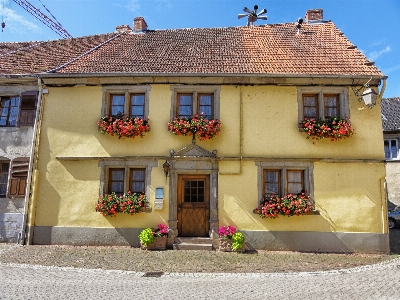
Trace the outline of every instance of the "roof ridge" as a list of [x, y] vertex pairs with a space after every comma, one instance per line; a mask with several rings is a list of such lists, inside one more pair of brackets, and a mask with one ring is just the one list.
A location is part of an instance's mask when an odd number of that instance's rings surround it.
[[46, 43], [45, 41], [41, 41], [39, 42], [38, 42], [34, 44], [28, 46], [22, 47], [17, 49], [0, 55], [0, 57], [4, 57], [11, 54], [21, 51], [32, 48], [41, 44]]
[[53, 73], [65, 67], [83, 57], [87, 55], [96, 50], [102, 46], [119, 37], [125, 33], [127, 32], [122, 32], [112, 37], [104, 42], [103, 42], [91, 49], [74, 58], [66, 63], [62, 64], [62, 65], [47, 71], [44, 73]]

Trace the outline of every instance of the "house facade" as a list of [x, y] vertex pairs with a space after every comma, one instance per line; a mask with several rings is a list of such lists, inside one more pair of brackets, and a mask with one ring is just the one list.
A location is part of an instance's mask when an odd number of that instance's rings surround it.
[[[299, 32], [294, 23], [246, 27], [163, 30], [149, 30], [143, 18], [135, 18], [134, 31], [127, 26], [120, 28], [120, 34], [81, 56], [48, 72], [38, 74], [41, 98], [40, 131], [37, 142], [37, 158], [33, 164], [34, 182], [31, 186], [27, 225], [28, 243], [39, 244], [106, 245], [125, 245], [140, 246], [138, 236], [142, 229], [162, 223], [169, 226], [168, 246], [172, 246], [175, 237], [188, 236], [217, 238], [220, 225], [233, 225], [245, 235], [247, 244], [256, 249], [310, 251], [385, 253], [389, 251], [386, 212], [384, 143], [368, 142], [382, 139], [380, 105], [368, 108], [355, 92], [367, 82], [376, 90], [385, 76], [350, 43], [332, 22], [308, 18]], [[256, 208], [269, 197], [306, 194], [315, 208], [299, 216], [262, 218]], [[113, 216], [104, 216], [94, 210], [100, 199], [114, 192], [120, 195], [129, 191], [142, 192], [149, 200], [149, 208], [138, 214], [117, 213]], [[333, 118], [350, 119], [354, 134], [325, 138], [309, 136], [300, 125], [306, 119]], [[101, 121], [112, 122], [123, 115], [145, 121], [132, 139], [128, 126], [117, 136], [112, 126], [100, 132]], [[183, 118], [197, 122], [200, 117], [209, 122], [189, 136], [182, 123]]]
[[36, 74], [45, 72], [66, 63], [118, 34], [114, 33], [100, 36], [95, 36], [59, 41], [37, 42], [0, 43], [0, 171], [0, 242], [15, 242], [24, 243], [26, 234], [25, 233], [30, 195], [33, 188], [34, 161], [40, 122], [38, 118], [42, 88], [39, 93], [40, 80]]
[[384, 98], [381, 103], [382, 117], [382, 122], [384, 141], [384, 147], [386, 163], [386, 182], [387, 186], [388, 208], [391, 210], [399, 206], [400, 206], [400, 186], [398, 180], [400, 175], [399, 154], [400, 128], [400, 100], [399, 96], [394, 98]]

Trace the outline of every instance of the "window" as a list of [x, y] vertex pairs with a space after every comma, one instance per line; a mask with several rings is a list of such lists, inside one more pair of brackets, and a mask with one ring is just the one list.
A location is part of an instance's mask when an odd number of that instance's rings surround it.
[[145, 193], [145, 188], [146, 184], [145, 179], [145, 169], [141, 169], [129, 168], [129, 186], [128, 190], [125, 190], [125, 168], [109, 168], [109, 185], [108, 189], [109, 193], [113, 192], [120, 197], [125, 192], [130, 191], [136, 193]]
[[219, 119], [219, 96], [220, 88], [218, 87], [186, 86], [188, 87], [175, 86], [171, 86], [172, 93], [172, 110], [171, 119], [178, 117], [188, 117], [193, 116], [197, 114], [202, 116], [208, 119]]
[[22, 157], [20, 158], [16, 158], [11, 162], [0, 162], [0, 197], [24, 197], [27, 181], [29, 165], [29, 158]]
[[298, 88], [299, 116], [299, 121], [305, 118], [311, 118], [318, 119], [324, 117], [337, 116], [342, 118], [349, 117], [348, 93], [347, 89], [331, 87], [329, 88], [323, 88], [323, 89], [315, 87], [315, 88]]
[[298, 194], [305, 191], [309, 194], [313, 194], [313, 167], [311, 163], [300, 163], [259, 162], [255, 162], [258, 167], [259, 185], [259, 198], [260, 200], [272, 195], [282, 197], [288, 194]]
[[16, 126], [17, 122], [19, 107], [20, 98], [18, 97], [1, 97], [0, 108], [0, 126]]
[[155, 159], [144, 159], [139, 161], [119, 160], [107, 160], [99, 162], [99, 166], [101, 169], [101, 176], [100, 180], [101, 184], [100, 189], [100, 194], [108, 194], [114, 192], [119, 196], [120, 196], [129, 191], [137, 193], [142, 193], [147, 194], [150, 181], [151, 167], [158, 167], [158, 161]]
[[305, 190], [304, 179], [304, 170], [264, 170], [264, 196], [276, 195], [281, 197], [288, 194], [298, 194]]
[[398, 157], [398, 140], [396, 139], [385, 139], [384, 142], [384, 146], [385, 158], [388, 160], [397, 159]]
[[124, 114], [133, 117], [138, 117], [143, 119], [145, 115], [145, 111], [144, 107], [145, 103], [145, 94], [130, 94], [128, 99], [130, 99], [127, 103], [125, 100], [125, 95], [111, 94], [110, 97], [110, 105], [111, 105], [110, 109], [111, 115], [115, 116], [120, 114]]
[[177, 93], [177, 102], [176, 106], [177, 110], [176, 115], [179, 117], [188, 117], [192, 116], [196, 114], [201, 115], [208, 119], [214, 119], [213, 108], [213, 98], [214, 98], [213, 94], [197, 94], [197, 99], [195, 99], [195, 95], [189, 94]]
[[5, 198], [7, 194], [8, 175], [9, 173], [9, 162], [4, 161], [0, 161], [0, 198]]
[[102, 114], [103, 116], [108, 115], [116, 116], [122, 114], [132, 117], [138, 117], [144, 119], [148, 118], [148, 94], [150, 90], [150, 86], [139, 86], [135, 87], [117, 86], [108, 86], [103, 88], [103, 103]]
[[9, 197], [23, 197], [25, 194], [25, 192], [27, 181], [29, 166], [29, 158], [22, 157], [24, 158], [17, 158], [12, 161], [11, 168], [10, 178]]
[[37, 97], [37, 91], [32, 91], [30, 92], [24, 92], [19, 96], [0, 96], [0, 126], [34, 126]]

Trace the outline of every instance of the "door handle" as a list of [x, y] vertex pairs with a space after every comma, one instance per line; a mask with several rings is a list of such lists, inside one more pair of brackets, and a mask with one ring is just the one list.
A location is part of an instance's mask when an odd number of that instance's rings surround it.
[[181, 211], [182, 206], [180, 205], [178, 205], [177, 210], [180, 211]]

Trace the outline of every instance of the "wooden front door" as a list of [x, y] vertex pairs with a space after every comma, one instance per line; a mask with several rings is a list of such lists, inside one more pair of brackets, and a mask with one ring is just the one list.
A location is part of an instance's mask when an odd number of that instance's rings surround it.
[[209, 175], [178, 175], [178, 183], [177, 204], [178, 230], [180, 236], [197, 237], [209, 237], [210, 204], [210, 185], [209, 181], [210, 179]]

